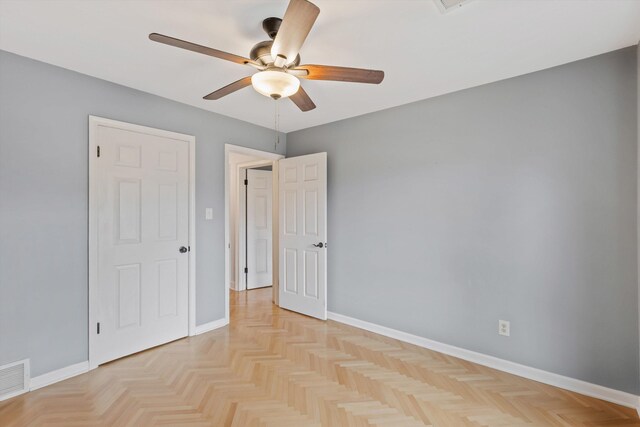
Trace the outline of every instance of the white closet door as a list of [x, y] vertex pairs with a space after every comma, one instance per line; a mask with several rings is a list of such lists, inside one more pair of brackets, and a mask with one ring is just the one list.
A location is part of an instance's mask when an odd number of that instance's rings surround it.
[[279, 249], [279, 304], [283, 308], [326, 320], [327, 273], [327, 184], [326, 177], [327, 157], [325, 152], [315, 154], [279, 160], [279, 200], [280, 206]]
[[247, 289], [253, 289], [272, 285], [272, 171], [247, 169], [247, 270]]
[[97, 129], [100, 156], [97, 160], [98, 175], [98, 311], [99, 332], [96, 336], [95, 351], [97, 365], [105, 362], [186, 336], [188, 332], [188, 282], [189, 148], [187, 142], [160, 136], [100, 125]]

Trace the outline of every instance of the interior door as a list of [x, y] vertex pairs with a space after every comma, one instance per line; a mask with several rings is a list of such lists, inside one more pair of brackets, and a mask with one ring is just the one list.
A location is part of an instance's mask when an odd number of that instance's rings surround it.
[[279, 301], [280, 307], [325, 320], [326, 318], [327, 240], [327, 210], [326, 153], [315, 154], [279, 160], [279, 201], [280, 205], [279, 248]]
[[247, 169], [247, 202], [246, 206], [247, 212], [246, 222], [247, 226], [247, 289], [253, 289], [272, 285], [272, 171]]
[[187, 142], [160, 136], [100, 125], [97, 130], [100, 154], [97, 160], [98, 176], [98, 322], [94, 353], [99, 364], [186, 336], [188, 332], [188, 284], [189, 148]]

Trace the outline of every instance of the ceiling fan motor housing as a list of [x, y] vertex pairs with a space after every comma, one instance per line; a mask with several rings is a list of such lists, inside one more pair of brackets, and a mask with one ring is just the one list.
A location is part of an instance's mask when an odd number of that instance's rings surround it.
[[[282, 19], [274, 17], [264, 19], [262, 25], [265, 31], [271, 39], [257, 43], [251, 50], [249, 55], [250, 59], [263, 65], [271, 65], [274, 63], [274, 59], [271, 55], [271, 48], [281, 23]], [[289, 68], [298, 66], [300, 63], [300, 55], [297, 55], [294, 61], [291, 62], [285, 65]]]

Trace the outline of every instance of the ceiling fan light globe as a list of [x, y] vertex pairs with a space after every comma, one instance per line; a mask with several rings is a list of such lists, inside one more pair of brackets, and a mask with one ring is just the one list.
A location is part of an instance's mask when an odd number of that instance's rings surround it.
[[294, 76], [283, 71], [273, 70], [266, 70], [254, 74], [251, 79], [252, 85], [256, 91], [265, 96], [275, 99], [285, 98], [295, 94], [298, 90], [300, 86], [300, 81]]

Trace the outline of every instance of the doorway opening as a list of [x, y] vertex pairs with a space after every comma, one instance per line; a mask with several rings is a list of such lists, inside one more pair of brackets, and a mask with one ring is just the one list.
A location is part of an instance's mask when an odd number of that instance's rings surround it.
[[277, 237], [273, 235], [273, 182], [272, 165], [257, 167], [240, 167], [240, 176], [244, 178], [239, 184], [239, 208], [237, 217], [238, 229], [238, 246], [237, 269], [238, 273], [235, 290], [240, 291], [271, 287], [273, 280], [272, 262], [273, 244]]
[[[258, 259], [255, 272], [262, 274], [263, 285], [267, 286], [269, 274], [263, 266], [268, 262], [264, 239], [257, 233], [252, 241], [248, 232], [244, 235], [240, 235], [244, 223], [240, 218], [246, 213], [247, 230], [252, 229], [251, 221], [258, 221], [256, 215], [251, 215], [251, 204], [246, 200], [258, 197], [257, 188], [252, 194], [250, 174], [258, 174], [260, 168], [271, 167], [271, 206], [269, 210], [267, 199], [253, 204], [263, 211], [271, 210], [271, 233], [266, 234], [271, 237], [271, 300], [277, 306], [323, 320], [327, 317], [327, 153], [317, 153], [284, 159], [282, 155], [226, 144], [225, 149], [225, 236], [226, 240], [225, 283], [229, 290], [225, 295], [225, 321], [230, 321], [230, 294], [234, 292], [234, 299], [251, 285], [251, 257]], [[241, 191], [247, 176], [249, 180], [245, 197]], [[263, 181], [260, 191], [269, 192]], [[260, 224], [269, 223], [264, 214]]]
[[226, 299], [226, 319], [229, 320], [229, 293], [271, 286], [273, 302], [277, 304], [279, 272], [278, 257], [278, 160], [283, 159], [283, 155], [227, 144], [225, 148], [225, 232], [226, 248], [225, 267]]

